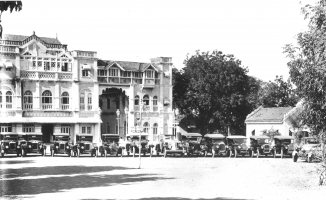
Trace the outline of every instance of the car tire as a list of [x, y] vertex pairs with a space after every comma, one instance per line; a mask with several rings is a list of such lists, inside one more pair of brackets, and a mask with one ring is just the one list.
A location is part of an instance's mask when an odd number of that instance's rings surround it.
[[213, 151], [212, 154], [212, 158], [216, 157], [215, 156], [215, 151]]
[[71, 157], [71, 152], [69, 150], [67, 154], [68, 154], [68, 157]]
[[133, 150], [133, 157], [135, 157], [135, 147]]
[[164, 150], [164, 158], [166, 158], [167, 154], [166, 150]]
[[104, 156], [107, 157], [107, 151], [105, 149], [104, 154]]
[[17, 153], [17, 157], [19, 157], [19, 153]]
[[293, 162], [297, 162], [298, 158], [298, 155], [296, 153], [293, 157]]
[[310, 157], [312, 156], [308, 157], [307, 161], [308, 159], [308, 163], [311, 163], [312, 161], [312, 157]]
[[21, 152], [21, 157], [24, 157], [24, 149], [22, 149]]
[[257, 148], [257, 158], [259, 158], [260, 154], [259, 150]]
[[204, 152], [204, 157], [207, 157], [207, 151]]
[[46, 155], [46, 149], [43, 149], [43, 153], [42, 156], [45, 157]]
[[51, 156], [54, 157], [54, 150], [51, 151]]
[[253, 158], [253, 151], [251, 149], [249, 152], [249, 157]]
[[80, 150], [78, 148], [77, 153], [77, 157], [80, 157]]
[[237, 150], [235, 148], [234, 153], [235, 151], [234, 155], [234, 158], [237, 158]]
[[227, 150], [226, 157], [231, 157], [231, 151], [229, 150]]
[[276, 158], [276, 150], [274, 150], [273, 153], [273, 157]]
[[283, 149], [281, 149], [281, 159], [283, 159], [284, 153]]
[[[1, 153], [1, 157], [4, 157], [4, 153]], [[18, 153], [18, 155], [19, 155], [19, 154]]]

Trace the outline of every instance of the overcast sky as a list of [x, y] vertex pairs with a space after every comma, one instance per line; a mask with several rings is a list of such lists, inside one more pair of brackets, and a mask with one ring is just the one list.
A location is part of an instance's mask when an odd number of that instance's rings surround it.
[[[249, 74], [266, 81], [274, 79], [276, 75], [283, 75], [286, 79], [288, 75], [287, 60], [282, 52], [285, 44], [295, 42], [294, 36], [299, 32], [305, 29], [307, 24], [300, 12], [300, 0], [161, 0], [107, 0], [99, 1], [80, 0], [76, 1], [60, 0], [51, 1], [47, 0], [33, 1], [23, 1], [23, 11], [10, 13], [5, 11], [2, 15], [2, 23], [4, 34], [31, 35], [35, 31], [36, 35], [42, 37], [58, 37], [62, 44], [67, 44], [69, 50], [85, 50], [98, 51], [98, 58], [105, 59], [128, 61], [149, 62], [150, 58], [162, 56], [172, 57], [175, 67], [180, 69], [184, 67], [183, 62], [187, 54], [193, 55], [196, 50], [207, 51], [219, 50], [226, 54], [233, 54], [237, 58], [241, 60], [243, 65], [249, 67]], [[304, 4], [310, 1], [305, 0]]]

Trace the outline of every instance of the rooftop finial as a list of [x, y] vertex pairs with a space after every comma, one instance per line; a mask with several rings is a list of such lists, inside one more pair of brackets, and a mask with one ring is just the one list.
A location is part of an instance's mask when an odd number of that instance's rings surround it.
[[35, 31], [33, 31], [33, 35], [35, 35]]
[[56, 32], [56, 39], [58, 39], [57, 34]]

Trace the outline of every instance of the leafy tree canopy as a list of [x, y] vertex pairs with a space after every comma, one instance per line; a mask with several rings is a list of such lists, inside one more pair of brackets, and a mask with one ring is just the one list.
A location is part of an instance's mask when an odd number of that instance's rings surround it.
[[245, 129], [244, 122], [246, 117], [251, 111], [253, 106], [248, 101], [248, 99], [254, 99], [254, 95], [250, 96], [251, 93], [257, 91], [257, 87], [256, 80], [247, 75], [248, 69], [241, 66], [241, 61], [237, 59], [232, 55], [224, 55], [221, 51], [205, 52], [196, 51], [195, 55], [186, 58], [184, 62], [186, 66], [181, 71], [173, 70], [174, 86], [174, 104], [180, 111], [180, 113], [185, 115], [190, 118], [194, 119], [198, 128], [200, 128], [202, 135], [215, 130], [224, 128], [229, 125], [235, 134], [243, 134]]
[[[1, 15], [3, 11], [7, 11], [9, 8], [9, 10], [11, 14], [13, 10], [18, 11], [22, 10], [22, 1], [0, 1], [0, 17], [1, 18]], [[1, 38], [2, 38], [3, 29], [0, 23], [0, 39]], [[0, 18], [0, 20], [1, 23], [1, 19]]]
[[262, 105], [264, 107], [280, 107], [295, 106], [297, 102], [297, 97], [290, 81], [291, 80], [285, 81], [284, 81], [282, 76], [276, 76], [274, 82], [270, 81], [266, 83], [267, 82], [261, 82], [261, 87], [258, 93], [258, 105]]

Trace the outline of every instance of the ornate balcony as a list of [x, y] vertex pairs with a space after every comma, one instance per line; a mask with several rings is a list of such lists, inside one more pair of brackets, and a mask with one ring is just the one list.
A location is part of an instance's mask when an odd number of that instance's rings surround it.
[[59, 81], [57, 80], [64, 81], [72, 81], [72, 73], [58, 72], [47, 72], [29, 71], [23, 71], [22, 69], [21, 74], [21, 79], [38, 80], [48, 80]]

